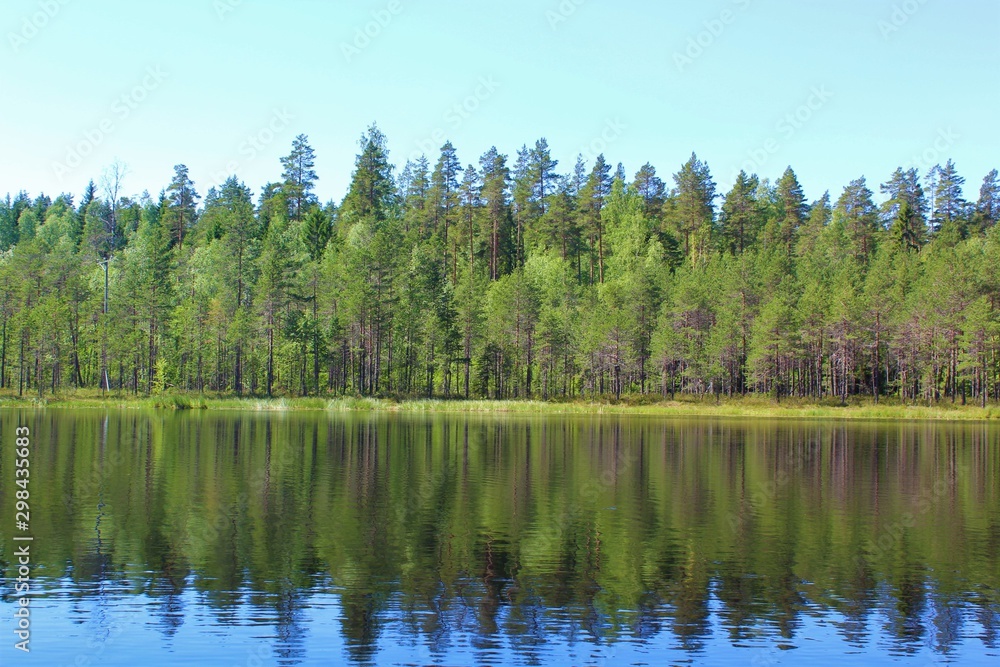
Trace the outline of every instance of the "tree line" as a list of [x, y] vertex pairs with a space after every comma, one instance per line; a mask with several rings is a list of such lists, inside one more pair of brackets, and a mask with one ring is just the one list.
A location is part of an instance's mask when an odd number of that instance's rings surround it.
[[126, 169], [117, 162], [75, 202], [73, 194], [5, 197], [0, 207], [0, 389], [40, 395], [80, 387], [146, 395], [174, 391], [257, 395], [338, 395], [514, 398], [619, 397], [625, 394], [771, 395], [823, 398], [896, 397], [904, 401], [1000, 401], [1000, 231], [1000, 183], [995, 169], [984, 178], [975, 202], [965, 199], [964, 182], [952, 160], [926, 171], [899, 168], [880, 186], [881, 205], [863, 177], [810, 203], [790, 166], [776, 182], [741, 171], [729, 193], [719, 194], [708, 166], [694, 154], [666, 181], [647, 162], [631, 179], [601, 156], [561, 172], [544, 138], [519, 149], [513, 159], [494, 148], [464, 167], [450, 141], [433, 162], [424, 156], [396, 171], [383, 133], [374, 124], [362, 135], [349, 189], [341, 203], [318, 201], [314, 152], [304, 134], [295, 138], [279, 179], [255, 194], [235, 176], [201, 196], [183, 164], [159, 195], [123, 195]]

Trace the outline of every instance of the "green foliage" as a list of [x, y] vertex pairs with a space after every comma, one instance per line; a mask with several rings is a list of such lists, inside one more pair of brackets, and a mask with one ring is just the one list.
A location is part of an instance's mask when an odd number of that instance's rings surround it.
[[716, 187], [707, 164], [699, 159], [693, 152], [691, 157], [674, 177], [676, 187], [667, 201], [667, 220], [677, 232], [678, 237], [683, 240], [685, 255], [695, 262], [708, 253], [713, 238], [715, 217], [714, 203]]
[[315, 197], [312, 193], [318, 176], [314, 170], [315, 164], [315, 152], [309, 144], [307, 136], [300, 134], [294, 139], [291, 152], [288, 156], [281, 158], [281, 162], [283, 169], [282, 177], [283, 181], [281, 187], [283, 191], [288, 208], [287, 213], [291, 220], [300, 221], [308, 210], [315, 202]]
[[[643, 165], [630, 185], [603, 155], [562, 175], [544, 138], [520, 150], [512, 164], [495, 147], [464, 168], [449, 141], [433, 164], [424, 156], [408, 163], [396, 178], [384, 134], [373, 124], [362, 136], [349, 190], [341, 203], [317, 204], [313, 152], [304, 134], [296, 137], [278, 183], [267, 184], [257, 196], [234, 176], [206, 193], [203, 205], [183, 164], [158, 199], [103, 196], [91, 183], [75, 207], [71, 195], [4, 198], [0, 206], [0, 389], [39, 396], [65, 389], [99, 390], [107, 377], [113, 393], [162, 394], [197, 392], [274, 397], [299, 396], [555, 398], [747, 394], [846, 402], [859, 395], [908, 401], [996, 401], [1000, 395], [1000, 305], [997, 172], [986, 175], [976, 205], [967, 203], [953, 162], [932, 170], [925, 187], [916, 169], [897, 169], [879, 189], [886, 199], [877, 206], [864, 178], [851, 182], [833, 204], [828, 193], [809, 206], [791, 167], [775, 183], [743, 171], [719, 203], [709, 167], [694, 155], [674, 175], [670, 192], [651, 164]], [[108, 276], [108, 313], [104, 313], [104, 265]]]

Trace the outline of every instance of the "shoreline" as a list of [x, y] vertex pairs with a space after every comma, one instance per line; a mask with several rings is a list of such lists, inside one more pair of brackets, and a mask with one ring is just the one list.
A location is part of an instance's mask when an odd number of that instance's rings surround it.
[[779, 403], [770, 399], [755, 397], [726, 398], [717, 403], [713, 398], [702, 400], [695, 397], [653, 401], [648, 397], [636, 397], [613, 401], [570, 400], [565, 401], [513, 400], [414, 399], [404, 400], [341, 397], [337, 398], [240, 398], [221, 396], [176, 394], [152, 397], [83, 395], [70, 394], [39, 398], [0, 396], [0, 409], [118, 409], [277, 412], [366, 412], [381, 413], [565, 415], [634, 415], [639, 416], [777, 419], [807, 419], [909, 421], [1000, 421], [1000, 405], [984, 407], [945, 403], [934, 405], [903, 405], [893, 400], [876, 404], [869, 400], [852, 401], [845, 407], [834, 401], [808, 401], [800, 399], [786, 399]]

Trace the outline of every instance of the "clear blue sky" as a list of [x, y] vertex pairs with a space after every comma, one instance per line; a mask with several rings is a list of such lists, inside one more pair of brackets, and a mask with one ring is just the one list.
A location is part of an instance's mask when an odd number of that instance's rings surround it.
[[[288, 153], [294, 135], [305, 132], [317, 153], [318, 195], [339, 201], [347, 188], [360, 134], [375, 120], [388, 137], [392, 161], [400, 165], [422, 145], [440, 147], [435, 131], [453, 140], [463, 163], [475, 162], [492, 144], [512, 156], [521, 145], [546, 136], [562, 171], [570, 170], [577, 154], [607, 133], [607, 159], [624, 164], [630, 177], [649, 160], [666, 180], [694, 151], [709, 164], [722, 192], [728, 189], [737, 170], [744, 165], [773, 180], [792, 164], [812, 200], [829, 188], [835, 198], [849, 180], [865, 174], [875, 191], [895, 167], [954, 157], [973, 200], [985, 173], [1000, 164], [1000, 88], [1000, 4], [995, 0], [783, 0], [717, 0], [690, 2], [567, 0], [476, 2], [453, 0], [173, 0], [169, 3], [113, 0], [6, 0], [0, 24], [0, 81], [4, 100], [0, 128], [0, 192], [77, 193], [117, 157], [129, 165], [127, 193], [157, 192], [168, 184], [174, 164], [187, 163], [200, 192], [232, 168], [254, 191], [280, 177], [279, 157]], [[385, 24], [363, 49], [344, 51], [379, 11]], [[452, 109], [469, 99], [464, 118]]]

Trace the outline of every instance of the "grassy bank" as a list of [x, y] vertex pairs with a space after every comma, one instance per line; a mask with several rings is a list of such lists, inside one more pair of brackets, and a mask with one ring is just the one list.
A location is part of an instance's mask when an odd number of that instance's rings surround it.
[[844, 407], [834, 400], [820, 402], [792, 399], [779, 402], [759, 397], [744, 397], [717, 401], [685, 396], [673, 401], [656, 401], [651, 397], [624, 398], [620, 401], [542, 401], [436, 400], [419, 399], [402, 401], [364, 398], [237, 398], [222, 396], [173, 394], [153, 397], [118, 396], [95, 393], [80, 393], [37, 398], [0, 396], [0, 408], [31, 407], [202, 410], [457, 413], [576, 414], [621, 414], [679, 416], [885, 420], [1000, 420], [1000, 406], [981, 407], [957, 405], [946, 402], [931, 406], [902, 405], [892, 401], [884, 401], [877, 405], [869, 400], [854, 400]]

